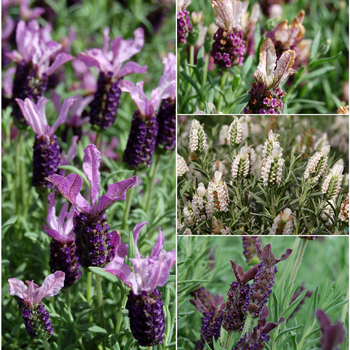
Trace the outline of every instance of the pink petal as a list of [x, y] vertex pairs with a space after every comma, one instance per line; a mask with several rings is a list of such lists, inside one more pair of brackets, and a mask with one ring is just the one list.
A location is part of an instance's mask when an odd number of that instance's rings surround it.
[[43, 72], [46, 73], [48, 77], [49, 76], [51, 75], [58, 69], [63, 65], [68, 62], [74, 59], [74, 57], [69, 54], [63, 53], [59, 53], [55, 59], [52, 65], [45, 71]]
[[[40, 58], [39, 62], [36, 64], [39, 66], [43, 66], [49, 59], [53, 54], [55, 54], [61, 49], [62, 45], [52, 40], [45, 43], [46, 48], [45, 49], [45, 50]], [[53, 73], [49, 74], [45, 71], [48, 75], [48, 76], [52, 74]], [[55, 62], [57, 59], [56, 57], [56, 59]]]
[[41, 97], [38, 102], [38, 105], [35, 105], [30, 99], [26, 98], [24, 102], [20, 99], [16, 99], [16, 103], [17, 102], [28, 124], [33, 130], [36, 134], [40, 136], [46, 133], [47, 129], [47, 122], [45, 114], [43, 110], [45, 106], [48, 101], [45, 97]]
[[67, 117], [67, 116], [69, 109], [73, 104], [76, 100], [76, 97], [70, 97], [66, 99], [65, 99], [62, 106], [60, 113], [55, 123], [49, 130], [49, 135], [52, 136], [58, 127], [60, 125], [64, 123]]
[[43, 226], [45, 233], [53, 239], [64, 244], [65, 242], [62, 236], [57, 230], [53, 229], [51, 229], [44, 224], [43, 225]]
[[59, 229], [63, 227], [64, 220], [66, 219], [69, 204], [67, 201], [62, 207], [59, 214], [57, 224], [58, 222], [58, 227]]
[[126, 61], [134, 55], [141, 51], [144, 44], [144, 30], [141, 28], [139, 28], [134, 31], [135, 40], [123, 40], [119, 37], [113, 40], [111, 44], [111, 49], [113, 53], [113, 57], [114, 57], [113, 61], [121, 63]]
[[10, 288], [9, 292], [11, 294], [9, 295], [15, 296], [15, 295], [23, 299], [26, 299], [28, 290], [28, 287], [21, 281], [15, 278], [9, 278], [8, 281]]
[[108, 54], [109, 45], [110, 37], [109, 38], [110, 29], [111, 28], [107, 27], [103, 30], [104, 43], [103, 41], [103, 54], [106, 55]]
[[34, 292], [36, 292], [34, 296], [33, 303], [36, 304], [46, 297], [50, 297], [58, 294], [61, 289], [64, 285], [65, 275], [65, 273], [61, 271], [56, 271], [55, 273], [50, 275], [46, 277], [41, 287]]
[[48, 196], [48, 205], [49, 203], [48, 211], [46, 219], [47, 224], [48, 224], [51, 229], [58, 230], [58, 225], [56, 215], [55, 207], [56, 203], [54, 197], [55, 193], [53, 192], [51, 192]]
[[150, 292], [150, 290], [146, 289], [147, 282], [149, 278], [149, 263], [148, 258], [144, 259], [140, 259], [136, 258], [137, 259], [130, 259], [133, 265], [134, 273], [137, 287], [136, 292], [136, 294], [140, 294], [144, 289], [146, 292]]
[[3, 90], [6, 95], [10, 96], [12, 95], [13, 87], [13, 77], [16, 71], [16, 68], [14, 67], [10, 67], [6, 72], [3, 79]]
[[84, 172], [88, 178], [91, 186], [92, 201], [92, 205], [94, 205], [98, 199], [100, 188], [100, 174], [99, 170], [101, 159], [101, 154], [95, 145], [91, 144], [91, 145], [87, 146], [84, 151], [85, 155], [83, 161], [83, 168]]
[[146, 107], [148, 100], [144, 92], [143, 93], [143, 88], [144, 82], [138, 82], [135, 87], [135, 85], [131, 82], [123, 80], [122, 80], [119, 85], [120, 89], [124, 92], [128, 92], [135, 103], [137, 105], [138, 109], [142, 115], [145, 115]]
[[298, 72], [291, 67], [294, 65], [295, 57], [295, 51], [293, 50], [289, 50], [284, 52], [283, 53], [279, 60], [278, 60], [276, 69], [273, 75], [273, 87], [279, 87], [288, 76], [296, 73]]
[[167, 260], [169, 271], [172, 268], [176, 261], [176, 249], [174, 249], [168, 252], [167, 253]]
[[92, 212], [93, 215], [99, 215], [106, 211], [116, 200], [121, 200], [126, 201], [126, 194], [128, 189], [135, 185], [137, 180], [136, 176], [134, 176], [130, 179], [125, 180], [109, 185], [107, 195], [103, 195], [93, 209]]
[[99, 66], [100, 70], [106, 73], [109, 71], [112, 71], [113, 67], [112, 65], [104, 55], [102, 51], [99, 49], [90, 49], [92, 50], [87, 50], [79, 54], [78, 55], [78, 59], [85, 63], [87, 67]]
[[22, 54], [24, 51], [25, 53], [25, 45], [26, 29], [26, 25], [24, 21], [22, 20], [18, 22], [16, 29], [16, 42], [18, 51]]
[[150, 257], [153, 258], [158, 257], [161, 252], [164, 244], [165, 238], [164, 240], [164, 235], [162, 234], [161, 229], [162, 228], [158, 227], [159, 232], [158, 239], [153, 249], [152, 250]]
[[147, 71], [147, 65], [143, 66], [141, 66], [138, 64], [134, 62], [127, 62], [119, 72], [117, 73], [116, 78], [119, 79], [123, 78], [128, 75], [132, 74], [136, 73], [134, 74], [146, 73]]
[[134, 227], [133, 232], [133, 237], [135, 245], [136, 254], [136, 258], [139, 259], [143, 258], [142, 257], [139, 252], [137, 245], [138, 237], [143, 226], [147, 225], [147, 221], [144, 222], [140, 223], [139, 223]]

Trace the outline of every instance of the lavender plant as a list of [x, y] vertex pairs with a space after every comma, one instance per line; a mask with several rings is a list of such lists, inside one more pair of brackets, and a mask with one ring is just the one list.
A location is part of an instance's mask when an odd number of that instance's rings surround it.
[[330, 117], [322, 123], [317, 117], [296, 117], [292, 116], [270, 117], [236, 117], [222, 116], [220, 120], [197, 116], [185, 119], [185, 123], [179, 125], [178, 134], [178, 234], [246, 234], [253, 235], [262, 234], [279, 235], [348, 234], [348, 226], [345, 220], [348, 209], [346, 200], [348, 193], [348, 117], [338, 116]]
[[[349, 67], [343, 55], [349, 51], [346, 40], [338, 39], [338, 35], [347, 38], [348, 18], [340, 12], [348, 10], [348, 6], [340, 1], [333, 2], [331, 8], [323, 2], [313, 2], [306, 7], [302, 1], [261, 1], [245, 2], [230, 0], [208, 2], [201, 0], [179, 2], [178, 23], [178, 67], [179, 75], [178, 88], [179, 92], [178, 105], [178, 112], [182, 114], [200, 113], [213, 114], [221, 113], [248, 114], [291, 114], [296, 113], [311, 114], [320, 113], [324, 114], [331, 113], [348, 104], [348, 83]], [[325, 100], [319, 97], [326, 96]]]
[[[114, 86], [108, 90], [120, 78], [129, 79], [135, 84], [141, 80], [145, 80], [144, 91], [149, 96], [164, 71], [174, 74], [173, 50], [175, 41], [174, 1], [158, 2], [167, 7], [169, 16], [153, 30], [148, 18], [156, 6], [147, 1], [141, 8], [137, 2], [84, 1], [74, 4], [63, 0], [52, 3], [50, 8], [42, 1], [3, 2], [3, 19], [7, 26], [3, 44], [8, 52], [23, 53], [23, 41], [13, 41], [19, 21], [26, 21], [24, 33], [22, 23], [18, 28], [25, 38], [24, 46], [34, 54], [32, 58], [34, 77], [23, 96], [16, 96], [14, 91], [27, 81], [14, 81], [17, 63], [5, 62], [2, 114], [2, 167], [3, 171], [2, 218], [3, 241], [2, 250], [3, 297], [2, 306], [2, 347], [39, 350], [75, 348], [86, 349], [139, 349], [141, 345], [133, 333], [126, 305], [129, 290], [120, 279], [96, 266], [103, 266], [126, 246], [122, 243], [129, 242], [129, 250], [124, 256], [125, 264], [130, 264], [134, 251], [132, 228], [138, 223], [147, 220], [148, 228], [137, 242], [140, 252], [150, 252], [157, 241], [157, 227], [162, 227], [161, 243], [168, 252], [174, 249], [175, 203], [175, 183], [173, 146], [175, 137], [174, 114], [169, 106], [174, 107], [175, 91], [171, 90], [162, 103], [168, 120], [162, 127], [167, 143], [161, 140], [160, 148], [149, 168], [135, 171], [126, 169], [121, 157], [126, 148], [134, 107], [128, 95], [120, 91]], [[50, 273], [65, 272], [64, 289], [44, 306], [37, 304], [19, 309], [5, 280], [15, 278], [40, 281]], [[147, 293], [147, 301], [156, 303], [155, 311], [163, 321], [154, 341], [154, 348], [175, 349], [175, 298], [174, 275], [169, 274], [168, 266], [168, 281], [157, 285], [154, 292]], [[92, 127], [91, 103], [99, 92], [98, 79], [104, 68], [116, 75], [104, 85], [104, 98], [109, 96], [107, 108], [113, 110], [119, 97], [118, 120], [106, 129]], [[14, 124], [15, 112], [13, 108], [17, 97], [23, 100], [22, 106], [30, 116], [37, 134], [49, 143], [34, 160], [42, 170], [33, 174], [33, 146], [35, 134], [26, 126], [19, 130]], [[52, 174], [60, 188], [74, 204], [69, 209], [69, 203], [53, 188], [44, 187], [38, 193], [31, 180], [40, 178], [48, 185], [47, 178]], [[165, 262], [162, 249], [148, 258], [150, 266], [158, 260], [161, 265]], [[127, 77], [124, 71], [147, 66], [149, 70], [141, 75], [137, 73]], [[73, 61], [59, 67], [55, 60], [65, 55]], [[146, 331], [150, 328], [154, 329], [146, 316], [140, 324]], [[125, 179], [133, 184], [129, 189], [122, 187]], [[112, 45], [108, 47], [108, 29], [103, 32], [103, 28], [109, 28]], [[35, 297], [37, 289], [33, 282], [28, 282], [30, 291], [33, 287]], [[124, 59], [134, 51], [133, 63]], [[109, 122], [115, 117], [103, 112]], [[60, 111], [61, 126], [55, 122]], [[55, 146], [53, 159], [51, 143]], [[119, 194], [123, 200], [114, 201]], [[30, 24], [37, 17], [36, 25]], [[37, 336], [31, 340], [34, 330]], [[43, 107], [47, 100], [45, 114]]]
[[[270, 237], [263, 237], [264, 248], [260, 252], [262, 263], [249, 269], [245, 261], [244, 251], [240, 245], [241, 238], [191, 237], [178, 237], [178, 346], [185, 348], [232, 349], [263, 349], [267, 347], [274, 349], [295, 346], [298, 350], [311, 343], [318, 348], [338, 349], [346, 349], [349, 340], [343, 337], [348, 328], [347, 322], [348, 306], [347, 294], [348, 288], [348, 237], [327, 237], [310, 241], [294, 237], [285, 237], [281, 239]], [[252, 318], [250, 313], [244, 310], [245, 302], [256, 292], [257, 280], [260, 289], [267, 287], [270, 283], [262, 277], [267, 271], [260, 273], [267, 265], [279, 262], [279, 270], [275, 275], [274, 283], [269, 289], [269, 293], [256, 318]], [[209, 339], [205, 338], [213, 319], [219, 310], [213, 308], [216, 302], [212, 297], [217, 294], [215, 298], [225, 305], [221, 330], [216, 326], [214, 336]], [[211, 271], [208, 266], [209, 262], [206, 256], [208, 246], [218, 245], [215, 255], [215, 268]], [[331, 259], [332, 266], [336, 266], [340, 275], [334, 276], [327, 263], [312, 264], [316, 253], [320, 259]], [[194, 290], [198, 290], [198, 284], [211, 296], [206, 306], [201, 298], [202, 294], [198, 294], [195, 300], [191, 299]], [[335, 325], [331, 325], [330, 319], [324, 313], [332, 314], [332, 320], [338, 320]], [[231, 266], [234, 273], [234, 281], [230, 286], [231, 272]], [[203, 314], [208, 308], [211, 313], [205, 318]], [[273, 252], [278, 255], [282, 254], [280, 259], [275, 259]], [[301, 280], [306, 287], [299, 288]], [[311, 272], [315, 279], [308, 279]], [[320, 330], [318, 317], [322, 323]], [[260, 246], [257, 242], [257, 252]], [[327, 250], [332, 246], [332, 252]]]

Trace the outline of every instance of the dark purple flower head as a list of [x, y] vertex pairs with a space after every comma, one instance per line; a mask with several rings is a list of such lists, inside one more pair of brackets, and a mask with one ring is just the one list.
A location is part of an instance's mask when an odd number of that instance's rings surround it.
[[45, 178], [58, 172], [58, 166], [60, 162], [60, 146], [57, 138], [54, 134], [59, 125], [63, 124], [66, 119], [68, 111], [76, 99], [73, 97], [66, 99], [63, 104], [57, 120], [51, 128], [47, 122], [45, 112], [45, 106], [48, 101], [45, 97], [41, 97], [36, 105], [28, 98], [24, 101], [17, 99], [16, 100], [27, 123], [33, 130], [36, 134], [33, 150], [33, 187], [42, 186], [52, 188], [51, 184]]
[[253, 265], [260, 262], [260, 260], [257, 255], [256, 246], [255, 246], [257, 242], [261, 242], [258, 236], [243, 236], [242, 238], [243, 242], [243, 246], [244, 250], [243, 254], [246, 258], [246, 262], [251, 265], [253, 264]]
[[22, 312], [22, 316], [27, 330], [31, 338], [38, 337], [43, 340], [47, 340], [53, 333], [52, 324], [49, 319], [49, 315], [41, 301], [44, 298], [50, 297], [58, 294], [64, 284], [66, 274], [61, 271], [58, 271], [46, 277], [41, 287], [37, 285], [32, 281], [26, 281], [28, 287], [21, 281], [15, 278], [7, 279], [10, 286], [9, 294], [19, 296], [19, 306]]
[[332, 326], [331, 321], [327, 314], [323, 310], [319, 309], [316, 312], [316, 316], [318, 319], [320, 324], [322, 336], [321, 339], [322, 350], [337, 350], [337, 345], [341, 344], [344, 340], [346, 335], [346, 331], [342, 322], [338, 322]]
[[194, 305], [197, 311], [199, 311], [203, 314], [201, 332], [201, 338], [196, 346], [207, 343], [212, 347], [213, 336], [217, 341], [220, 336], [221, 325], [223, 320], [223, 310], [225, 306], [224, 297], [217, 294], [217, 295], [212, 297], [212, 298], [209, 302], [209, 306], [202, 303], [202, 302], [196, 294], [196, 299], [191, 299], [190, 303]]
[[177, 3], [177, 30], [178, 36], [177, 36], [179, 45], [180, 44], [184, 44], [186, 43], [186, 39], [188, 35], [191, 28], [190, 18], [189, 17], [189, 12], [185, 9], [190, 5], [191, 1], [192, 0], [179, 0]]
[[110, 185], [106, 194], [99, 198], [100, 186], [100, 174], [99, 170], [101, 159], [101, 154], [97, 149], [95, 145], [89, 145], [85, 150], [85, 154], [83, 162], [83, 169], [90, 183], [91, 189], [91, 205], [80, 193], [82, 185], [82, 180], [80, 176], [76, 174], [71, 174], [66, 177], [59, 175], [52, 175], [47, 180], [55, 185], [60, 193], [74, 205], [76, 212], [74, 219], [74, 232], [76, 236], [75, 242], [77, 247], [76, 253], [79, 258], [79, 262], [83, 267], [94, 266], [103, 267], [114, 258], [115, 253], [120, 241], [120, 237], [115, 230], [109, 234], [109, 228], [105, 211], [117, 200], [126, 200], [126, 191], [136, 183], [136, 176]]

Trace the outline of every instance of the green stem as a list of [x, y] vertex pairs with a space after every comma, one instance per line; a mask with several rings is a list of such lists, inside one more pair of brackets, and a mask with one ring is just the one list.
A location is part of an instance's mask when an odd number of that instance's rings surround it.
[[234, 332], [232, 331], [228, 333], [226, 339], [224, 349], [228, 349], [227, 350], [229, 349], [229, 346], [233, 336], [234, 336]]
[[180, 72], [180, 50], [177, 46], [177, 91], [179, 91], [180, 85], [179, 86]]
[[152, 350], [152, 346], [148, 346], [150, 347], [147, 347], [148, 350]]
[[124, 230], [125, 230], [127, 225], [126, 225], [130, 210], [132, 201], [133, 194], [135, 186], [133, 186], [128, 190], [127, 194], [126, 203], [123, 216], [121, 229]]
[[206, 83], [207, 79], [208, 72], [209, 60], [210, 57], [209, 54], [206, 54], [205, 63], [204, 62], [203, 78], [203, 82], [202, 86], [204, 89], [204, 84]]
[[[87, 274], [87, 301], [90, 306], [91, 296], [91, 288], [92, 276], [92, 272], [88, 271]], [[89, 313], [89, 323], [92, 323], [93, 321], [92, 315], [93, 314]]]
[[150, 205], [153, 192], [154, 184], [158, 166], [160, 158], [160, 154], [158, 154], [154, 165], [153, 172], [150, 182], [148, 196], [146, 204], [145, 211], [147, 214], [148, 215]]
[[100, 324], [101, 328], [104, 328], [104, 316], [103, 301], [102, 288], [101, 279], [100, 275], [96, 274], [95, 273], [96, 281], [96, 287], [97, 301], [99, 310]]
[[16, 203], [16, 212], [18, 216], [20, 212], [20, 183], [19, 185], [20, 179], [20, 161], [21, 143], [21, 139], [22, 133], [20, 129], [18, 132], [18, 137], [16, 145], [15, 162], [15, 172], [16, 174], [15, 179], [15, 183]]
[[284, 101], [285, 103], [289, 100], [291, 96], [294, 91], [294, 89], [298, 86], [305, 74], [308, 70], [308, 67], [304, 67], [304, 68], [303, 72], [302, 72], [297, 80], [295, 80], [295, 83], [289, 88], [288, 93]]
[[166, 180], [167, 180], [167, 178], [169, 171], [170, 167], [171, 169], [173, 168], [169, 165], [173, 163], [173, 156], [174, 152], [171, 152], [168, 159], [166, 166], [165, 172], [163, 174], [163, 178], [161, 184], [161, 188], [164, 188]]
[[194, 65], [194, 45], [190, 45], [190, 64], [193, 65]]
[[43, 345], [45, 350], [50, 350], [50, 346], [48, 342], [49, 341], [43, 341]]
[[[221, 90], [223, 93], [224, 89], [226, 77], [226, 74], [228, 73], [224, 72], [223, 73], [221, 81]], [[221, 110], [222, 98], [223, 98], [222, 94], [219, 94], [219, 98], [217, 108], [217, 109], [218, 114]]]
[[[20, 161], [20, 169], [21, 177], [20, 175], [21, 181], [22, 199], [22, 204], [24, 208], [23, 212], [26, 213], [27, 213], [27, 207], [29, 203], [27, 202], [26, 197], [26, 180], [27, 176], [26, 173], [26, 169], [24, 160], [22, 161]], [[23, 143], [23, 139], [21, 136], [20, 140], [20, 144], [21, 154], [23, 150], [24, 151]]]
[[243, 330], [241, 334], [241, 338], [243, 338], [244, 334], [248, 332], [252, 318], [252, 317], [249, 313], [248, 316], [247, 316]]
[[70, 290], [71, 289], [67, 288], [65, 290], [65, 299], [68, 310], [70, 310]]
[[298, 255], [297, 260], [294, 266], [294, 268], [292, 272], [290, 281], [289, 283], [293, 286], [297, 273], [302, 261], [308, 241], [307, 239], [303, 239], [303, 241], [300, 249]]
[[117, 339], [120, 329], [122, 321], [122, 309], [125, 309], [125, 307], [127, 300], [127, 296], [128, 295], [124, 294], [119, 312], [116, 328], [115, 334]]
[[101, 151], [100, 149], [102, 138], [101, 139], [102, 134], [99, 130], [96, 135], [95, 142], [95, 146], [96, 144], [97, 149]]
[[44, 211], [43, 215], [44, 213], [43, 222], [47, 221], [46, 220], [46, 219], [48, 212], [48, 191], [46, 187], [43, 192], [44, 199], [43, 197], [44, 203]]

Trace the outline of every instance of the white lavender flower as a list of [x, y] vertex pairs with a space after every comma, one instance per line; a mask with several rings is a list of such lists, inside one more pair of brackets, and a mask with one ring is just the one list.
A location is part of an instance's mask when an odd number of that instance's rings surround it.
[[190, 227], [194, 226], [195, 224], [195, 218], [192, 207], [191, 202], [190, 202], [185, 199], [183, 199], [184, 203], [184, 207], [183, 211], [184, 219], [185, 224], [186, 224]]
[[334, 213], [333, 206], [335, 209], [336, 205], [334, 199], [331, 199], [330, 201], [332, 205], [328, 204], [327, 204], [323, 210], [322, 219], [327, 222], [324, 224], [329, 227], [333, 225], [332, 218], [334, 221]]
[[287, 208], [284, 211], [277, 215], [270, 230], [270, 235], [282, 234], [285, 235], [291, 235], [293, 230], [293, 223], [292, 219], [293, 217], [291, 214], [291, 209]]
[[310, 158], [310, 159], [307, 165], [306, 169], [304, 173], [304, 180], [311, 179], [316, 184], [324, 174], [328, 159], [328, 155], [330, 148], [330, 146], [326, 146], [319, 150]]
[[197, 190], [193, 197], [192, 204], [193, 213], [198, 222], [208, 219], [211, 219], [214, 211], [214, 206], [213, 201], [211, 196], [207, 196], [207, 192], [205, 188], [203, 183], [199, 183]]
[[212, 166], [212, 172], [214, 172], [218, 170], [222, 172], [224, 176], [228, 174], [229, 172], [229, 163], [225, 160], [221, 161], [217, 160], [219, 161], [215, 161]]
[[195, 119], [193, 119], [191, 125], [189, 140], [189, 145], [191, 152], [203, 153], [207, 148], [207, 137], [204, 131], [203, 126], [204, 125], [200, 125], [199, 121]]
[[255, 162], [255, 154], [254, 150], [250, 147], [249, 146], [245, 146], [240, 149], [240, 150], [238, 154], [234, 159], [232, 164], [231, 173], [233, 178], [238, 179], [244, 178], [248, 176], [249, 172], [253, 165], [251, 161], [252, 154]]
[[222, 172], [220, 171], [216, 171], [214, 175], [214, 179], [209, 183], [207, 192], [213, 199], [214, 207], [215, 211], [221, 211], [226, 212], [228, 211], [229, 199], [227, 186], [226, 182], [221, 180], [222, 176]]
[[263, 163], [262, 169], [262, 173], [263, 181], [264, 186], [272, 186], [276, 184], [280, 184], [282, 179], [282, 172], [284, 161], [282, 158], [282, 154], [283, 148], [280, 147], [278, 142], [274, 142], [274, 144], [270, 154], [267, 157]]
[[189, 172], [189, 169], [183, 157], [177, 154], [177, 177], [180, 177], [187, 172]]
[[271, 129], [268, 135], [268, 139], [265, 141], [262, 154], [263, 162], [264, 163], [267, 158], [268, 157], [270, 156], [275, 145], [276, 146], [280, 146], [280, 144], [278, 140], [279, 134], [275, 133], [274, 134], [272, 130]]
[[229, 144], [228, 135], [228, 133], [229, 125], [223, 125], [221, 128], [219, 135], [219, 143], [220, 145], [224, 145]]
[[326, 199], [331, 199], [331, 198], [335, 199], [338, 195], [341, 188], [341, 184], [344, 177], [344, 175], [342, 175], [344, 169], [344, 165], [336, 164], [330, 169], [330, 173], [326, 176], [322, 184], [322, 193], [325, 194]]
[[243, 122], [245, 121], [245, 117], [242, 117], [238, 118], [237, 116], [233, 116], [234, 120], [231, 124], [228, 129], [227, 137], [228, 141], [231, 146], [237, 146], [244, 141], [244, 129]]
[[344, 222], [346, 221], [349, 222], [349, 193], [345, 201], [341, 203], [341, 206], [339, 215], [339, 219]]
[[322, 148], [323, 147], [327, 146], [329, 145], [327, 133], [323, 133], [323, 135], [315, 142], [314, 147], [314, 151], [316, 151]]

